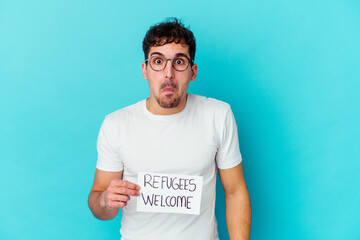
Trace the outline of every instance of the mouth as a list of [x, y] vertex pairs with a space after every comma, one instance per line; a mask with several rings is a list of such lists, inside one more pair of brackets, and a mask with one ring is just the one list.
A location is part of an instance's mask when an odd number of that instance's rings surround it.
[[166, 87], [162, 89], [162, 92], [165, 94], [171, 94], [175, 92], [174, 88], [170, 87]]

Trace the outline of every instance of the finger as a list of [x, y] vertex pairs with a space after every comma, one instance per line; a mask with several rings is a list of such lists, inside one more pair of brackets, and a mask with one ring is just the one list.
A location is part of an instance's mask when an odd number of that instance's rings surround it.
[[125, 202], [121, 201], [123, 202], [116, 201], [112, 201], [114, 202], [109, 202], [108, 206], [111, 208], [122, 208], [126, 206], [127, 204], [127, 202]]
[[140, 195], [139, 191], [130, 189], [123, 187], [119, 187], [109, 186], [107, 189], [108, 193], [111, 194], [125, 195], [138, 196]]
[[114, 195], [110, 195], [109, 198], [110, 201], [114, 201], [121, 202], [119, 201], [126, 202], [130, 200], [130, 197], [127, 195], [112, 194]]
[[140, 195], [139, 191], [130, 189], [128, 188], [123, 187], [119, 187], [118, 189], [118, 193], [122, 195], [138, 196]]
[[121, 187], [123, 187], [135, 190], [140, 190], [140, 186], [131, 182], [124, 180], [114, 180], [113, 182], [114, 186]]

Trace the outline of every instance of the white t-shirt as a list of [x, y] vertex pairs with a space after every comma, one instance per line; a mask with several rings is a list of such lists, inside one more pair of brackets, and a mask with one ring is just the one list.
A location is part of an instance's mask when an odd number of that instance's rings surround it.
[[123, 240], [138, 240], [142, 239], [155, 240], [182, 240], [186, 239], [213, 240], [218, 240], [217, 226], [215, 215], [216, 175], [217, 168], [224, 169], [232, 168], [241, 163], [242, 159], [239, 148], [237, 128], [233, 114], [228, 104], [217, 100], [196, 95], [188, 94], [187, 102], [183, 111], [172, 115], [155, 115], [148, 111], [145, 100], [116, 111], [106, 116], [99, 133], [97, 146], [98, 152], [97, 168], [104, 171], [123, 171], [123, 179], [134, 183], [138, 182], [137, 176], [138, 172], [146, 172], [203, 176], [203, 186], [200, 211], [200, 215], [195, 215], [176, 213], [153, 213], [136, 211], [136, 197], [131, 197], [126, 207], [122, 209], [122, 216], [120, 232]]

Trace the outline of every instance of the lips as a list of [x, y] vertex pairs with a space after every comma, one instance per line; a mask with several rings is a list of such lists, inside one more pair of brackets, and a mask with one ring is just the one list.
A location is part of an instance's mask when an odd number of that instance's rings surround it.
[[172, 93], [174, 92], [174, 88], [170, 87], [166, 87], [161, 91], [165, 93], [165, 94]]

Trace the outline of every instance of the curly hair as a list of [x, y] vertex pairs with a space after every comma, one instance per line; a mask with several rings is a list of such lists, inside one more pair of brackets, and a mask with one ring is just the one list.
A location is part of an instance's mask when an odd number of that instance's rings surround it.
[[196, 42], [195, 38], [192, 32], [182, 24], [181, 20], [175, 18], [168, 18], [161, 22], [150, 27], [145, 36], [143, 40], [143, 48], [145, 59], [147, 59], [151, 47], [156, 46], [162, 46], [169, 43], [183, 43], [188, 45], [190, 58], [193, 62], [195, 60]]

